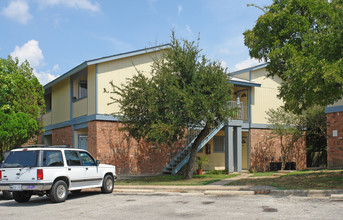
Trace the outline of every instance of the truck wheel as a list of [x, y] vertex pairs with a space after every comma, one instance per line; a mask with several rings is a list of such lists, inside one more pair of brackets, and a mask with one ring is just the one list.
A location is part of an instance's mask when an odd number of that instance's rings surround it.
[[3, 198], [7, 200], [12, 199], [13, 199], [13, 195], [12, 192], [5, 190], [3, 192], [2, 190], [3, 196]]
[[103, 180], [103, 186], [102, 184], [101, 191], [104, 193], [112, 193], [113, 189], [114, 181], [112, 176], [110, 175], [106, 175]]
[[53, 185], [50, 191], [50, 197], [51, 201], [56, 203], [60, 202], [64, 202], [66, 199], [68, 195], [68, 190], [67, 185], [64, 180], [59, 180]]
[[32, 196], [30, 192], [22, 191], [20, 192], [13, 192], [13, 197], [16, 202], [21, 203], [28, 202], [30, 200], [31, 196]]

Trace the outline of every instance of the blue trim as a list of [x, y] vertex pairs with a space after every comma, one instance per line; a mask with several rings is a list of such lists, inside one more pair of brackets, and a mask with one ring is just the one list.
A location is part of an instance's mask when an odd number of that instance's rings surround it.
[[250, 82], [251, 83], [245, 82], [241, 82], [232, 80], [228, 80], [230, 81], [228, 82], [238, 86], [242, 86], [257, 87], [261, 87], [261, 84]]
[[252, 88], [250, 88], [249, 94], [250, 92], [249, 97], [249, 127], [251, 127], [252, 121]]
[[231, 76], [232, 74], [232, 76], [247, 72], [258, 70], [264, 68], [268, 65], [268, 63], [264, 63], [262, 64], [261, 64], [251, 67], [236, 71], [230, 73]]
[[88, 122], [85, 122], [85, 123], [74, 125], [74, 129], [77, 130], [85, 128], [88, 128]]
[[249, 71], [249, 81], [253, 80], [252, 79], [252, 71]]
[[86, 61], [88, 65], [91, 65], [106, 62], [115, 60], [129, 57], [143, 54], [153, 52], [153, 51], [165, 49], [170, 48], [170, 44], [165, 44], [163, 45], [158, 46], [142, 49], [133, 51], [119, 54], [108, 56], [91, 60]]
[[109, 121], [118, 122], [120, 121], [119, 117], [115, 117], [111, 115], [104, 115], [98, 114], [100, 115], [94, 114], [92, 115], [86, 115], [75, 118], [71, 120], [46, 126], [43, 128], [47, 131], [50, 131], [54, 129], [70, 126], [72, 126], [80, 124], [87, 123], [90, 121], [96, 121], [94, 120], [103, 121]]
[[343, 112], [343, 105], [339, 106], [335, 106], [329, 107], [325, 107], [325, 113], [330, 113]]
[[72, 112], [73, 114], [73, 80], [70, 79], [70, 119], [71, 121], [73, 117]]
[[96, 64], [95, 69], [95, 114], [99, 113], [98, 112], [98, 64]]
[[110, 56], [95, 59], [89, 60], [86, 61], [67, 72], [62, 75], [54, 80], [43, 86], [45, 87], [42, 88], [46, 89], [74, 74], [85, 68], [90, 65], [106, 62], [115, 60], [143, 54], [159, 50], [170, 48], [170, 44], [166, 44], [158, 46], [157, 46], [139, 50], [129, 52], [125, 53], [122, 53]]
[[83, 63], [77, 66], [64, 74], [52, 81], [45, 85], [44, 86], [44, 87], [42, 88], [47, 89], [57, 83], [63, 80], [76, 73], [77, 72], [78, 72], [86, 67], [87, 67], [87, 63], [85, 62], [83, 62]]
[[43, 136], [50, 135], [52, 135], [52, 131], [48, 131], [44, 132]]

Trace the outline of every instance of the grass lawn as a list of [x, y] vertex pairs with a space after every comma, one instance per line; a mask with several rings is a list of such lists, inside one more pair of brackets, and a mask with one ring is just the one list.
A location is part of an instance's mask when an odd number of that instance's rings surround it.
[[321, 172], [298, 171], [296, 172], [289, 173], [277, 178], [261, 178], [255, 179], [253, 178], [238, 180], [226, 185], [265, 185], [277, 187], [279, 189], [318, 189], [322, 190], [327, 189], [338, 189], [343, 190], [343, 171], [329, 172], [331, 171]]
[[174, 176], [170, 175], [166, 175], [150, 177], [143, 177], [131, 179], [123, 180], [118, 180], [115, 184], [122, 185], [205, 185], [224, 179], [230, 178], [238, 175], [240, 174], [204, 174], [202, 175], [194, 175], [192, 179], [190, 180], [184, 180], [184, 177], [180, 175], [176, 175]]

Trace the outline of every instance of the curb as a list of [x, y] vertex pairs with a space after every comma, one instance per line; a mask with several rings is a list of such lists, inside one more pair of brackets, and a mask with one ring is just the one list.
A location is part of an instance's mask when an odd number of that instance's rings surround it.
[[168, 193], [197, 193], [205, 195], [222, 196], [234, 196], [257, 195], [266, 195], [283, 197], [292, 196], [300, 197], [327, 198], [338, 201], [343, 201], [343, 190], [277, 190], [273, 187], [261, 186], [216, 186], [211, 185], [201, 186], [165, 186], [157, 185], [159, 186], [145, 185], [141, 186], [133, 185], [116, 185], [113, 191], [114, 193], [137, 194], [145, 194]]

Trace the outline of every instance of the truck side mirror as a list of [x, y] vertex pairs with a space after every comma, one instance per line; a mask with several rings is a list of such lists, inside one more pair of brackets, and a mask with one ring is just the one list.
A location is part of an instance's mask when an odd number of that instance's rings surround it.
[[100, 161], [98, 160], [96, 160], [96, 165], [97, 167], [100, 163]]

